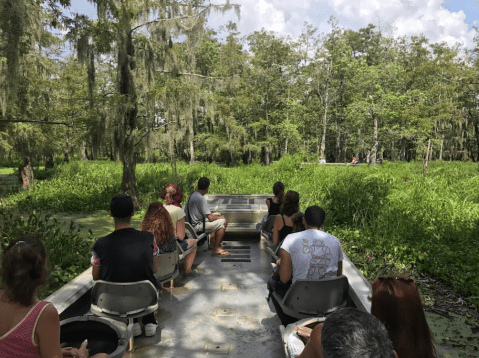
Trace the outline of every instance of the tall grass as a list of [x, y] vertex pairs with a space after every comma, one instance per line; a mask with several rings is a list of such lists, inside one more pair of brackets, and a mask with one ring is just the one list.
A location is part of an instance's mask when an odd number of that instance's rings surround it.
[[[470, 300], [479, 306], [479, 285], [479, 262], [479, 173], [477, 164], [453, 162], [430, 162], [427, 176], [422, 175], [422, 163], [385, 163], [376, 167], [360, 166], [346, 166], [302, 165], [301, 158], [285, 156], [279, 162], [266, 167], [259, 164], [226, 168], [213, 164], [198, 163], [194, 165], [178, 162], [176, 178], [167, 164], [146, 164], [137, 166], [137, 179], [141, 203], [144, 208], [152, 201], [158, 200], [161, 189], [167, 182], [176, 182], [186, 196], [194, 191], [199, 177], [206, 176], [211, 180], [210, 193], [270, 193], [274, 182], [279, 180], [285, 183], [287, 189], [299, 191], [302, 210], [314, 203], [323, 207], [327, 210], [326, 229], [340, 238], [347, 253], [366, 276], [372, 279], [391, 270], [414, 269], [437, 277], [454, 286], [461, 292], [470, 296]], [[119, 193], [122, 170], [121, 165], [107, 162], [75, 162], [58, 167], [51, 178], [36, 183], [33, 189], [1, 199], [0, 209], [18, 209], [22, 211], [45, 210], [53, 212], [92, 213], [99, 210], [107, 211], [110, 198]]]

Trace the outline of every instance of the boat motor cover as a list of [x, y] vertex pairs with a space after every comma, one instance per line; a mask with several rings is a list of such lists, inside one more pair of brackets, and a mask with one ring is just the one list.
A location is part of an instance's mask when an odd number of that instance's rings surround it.
[[91, 356], [100, 353], [106, 353], [112, 358], [121, 358], [125, 352], [128, 344], [127, 333], [127, 327], [124, 323], [103, 317], [89, 316], [80, 316], [67, 319], [60, 322], [60, 337], [61, 347], [70, 347], [79, 348], [84, 340], [88, 338], [88, 349]]

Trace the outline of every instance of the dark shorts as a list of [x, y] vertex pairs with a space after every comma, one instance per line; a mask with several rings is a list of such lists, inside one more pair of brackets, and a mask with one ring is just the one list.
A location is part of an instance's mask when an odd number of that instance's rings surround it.
[[177, 239], [177, 241], [180, 245], [183, 251], [186, 251], [188, 248], [188, 242], [186, 238], [186, 237], [182, 240]]

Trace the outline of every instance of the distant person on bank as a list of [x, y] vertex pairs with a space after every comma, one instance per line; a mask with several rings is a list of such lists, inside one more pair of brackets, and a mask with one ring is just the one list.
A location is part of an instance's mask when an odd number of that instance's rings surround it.
[[[102, 280], [112, 282], [135, 282], [149, 280], [158, 289], [157, 281], [154, 276], [158, 267], [158, 249], [154, 235], [149, 232], [137, 230], [131, 227], [131, 218], [134, 214], [134, 207], [132, 198], [125, 194], [118, 194], [110, 202], [110, 214], [114, 220], [115, 230], [108, 235], [97, 240], [92, 249], [92, 257], [91, 261], [93, 266], [92, 272], [93, 280]], [[141, 318], [145, 329], [145, 336], [154, 336], [158, 325], [153, 312]], [[141, 327], [136, 318], [133, 330], [134, 337], [142, 334]]]
[[211, 213], [204, 195], [208, 193], [210, 184], [209, 178], [203, 177], [198, 180], [198, 190], [191, 194], [183, 208], [186, 215], [186, 219], [196, 231], [203, 230], [203, 219], [205, 216], [205, 232], [210, 235], [210, 237], [212, 244], [213, 255], [224, 257], [230, 255], [230, 253], [220, 248], [227, 226], [226, 218], [217, 213]]

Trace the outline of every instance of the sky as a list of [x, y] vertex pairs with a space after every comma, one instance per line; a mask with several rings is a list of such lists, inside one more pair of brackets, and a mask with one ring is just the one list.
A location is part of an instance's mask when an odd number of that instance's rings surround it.
[[[326, 33], [332, 31], [328, 21], [332, 14], [339, 20], [340, 27], [356, 30], [365, 27], [369, 24], [373, 24], [385, 34], [396, 36], [407, 36], [424, 34], [428, 38], [430, 43], [436, 43], [445, 42], [452, 47], [456, 42], [468, 48], [474, 48], [473, 40], [476, 33], [474, 26], [479, 26], [479, 0], [229, 0], [233, 3], [241, 5], [240, 20], [236, 16], [233, 10], [225, 14], [212, 14], [208, 21], [208, 26], [214, 29], [226, 24], [230, 20], [238, 24], [238, 29], [243, 36], [262, 28], [295, 38], [299, 36], [304, 28], [304, 23], [308, 22], [318, 28], [319, 32]], [[96, 12], [94, 6], [85, 0], [72, 0], [71, 10], [96, 18]], [[211, 0], [212, 3], [224, 3], [220, 0]]]

